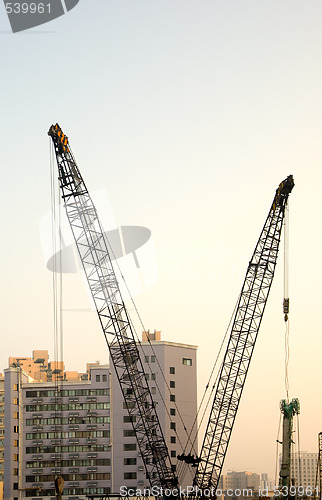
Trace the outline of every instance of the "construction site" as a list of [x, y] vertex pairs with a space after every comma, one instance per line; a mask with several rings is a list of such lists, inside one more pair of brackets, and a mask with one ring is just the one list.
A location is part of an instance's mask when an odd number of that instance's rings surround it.
[[[207, 498], [320, 498], [322, 475], [322, 432], [318, 437], [318, 458], [314, 463], [314, 473], [304, 488], [302, 468], [306, 459], [301, 459], [299, 421], [300, 401], [289, 393], [288, 365], [289, 353], [289, 240], [288, 199], [294, 189], [294, 180], [291, 174], [278, 184], [262, 229], [246, 270], [244, 281], [219, 352], [214, 354], [215, 365], [211, 368], [207, 385], [197, 404], [196, 345], [162, 341], [160, 331], [143, 330], [142, 340], [135, 329], [123, 296], [124, 285], [132, 300], [131, 309], [138, 313], [126, 283], [126, 274], [117, 268], [117, 245], [111, 243], [100, 222], [100, 217], [74, 157], [68, 138], [57, 123], [48, 130], [59, 174], [53, 173], [52, 184], [58, 181], [62, 205], [71, 230], [109, 355], [110, 364], [90, 363], [85, 373], [65, 372], [63, 361], [63, 340], [61, 332], [61, 305], [62, 284], [57, 270], [61, 263], [55, 262], [53, 287], [55, 310], [55, 361], [49, 362], [48, 351], [35, 351], [32, 358], [10, 358], [9, 368], [5, 372], [5, 395], [10, 394], [10, 405], [5, 408], [5, 421], [11, 430], [5, 433], [4, 490], [5, 498], [106, 498], [114, 497]], [[233, 430], [248, 373], [272, 284], [279, 253], [284, 266], [283, 299], [282, 309], [285, 326], [285, 398], [281, 399], [279, 432], [276, 440], [278, 477], [273, 489], [261, 488], [250, 479], [239, 488], [232, 489], [228, 476], [222, 477], [225, 460], [230, 441], [234, 439]], [[60, 224], [56, 206], [52, 205], [53, 224]], [[9, 415], [14, 415], [14, 421], [9, 423]]]

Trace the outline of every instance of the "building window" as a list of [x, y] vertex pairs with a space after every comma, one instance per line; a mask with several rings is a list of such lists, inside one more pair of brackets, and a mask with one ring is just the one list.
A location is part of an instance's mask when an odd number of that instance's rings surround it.
[[157, 374], [153, 373], [151, 375], [151, 380], [156, 380], [156, 375]]
[[137, 443], [132, 443], [130, 444], [124, 444], [123, 448], [125, 452], [126, 451], [135, 451], [137, 449], [136, 444]]
[[129, 473], [124, 473], [124, 479], [137, 479], [137, 473], [135, 472], [127, 472]]
[[145, 358], [145, 363], [149, 363], [149, 356], [146, 355]]
[[175, 381], [170, 381], [170, 388], [175, 388]]
[[171, 450], [171, 458], [176, 458], [176, 451], [175, 450]]
[[136, 416], [132, 416], [126, 415], [127, 416], [123, 416], [123, 423], [127, 423], [136, 422]]
[[14, 398], [13, 400], [13, 404], [16, 405], [20, 404], [19, 403], [19, 399], [18, 398]]
[[123, 436], [126, 437], [131, 437], [135, 436], [135, 433], [133, 429], [125, 429], [127, 430], [123, 430]]
[[16, 433], [20, 432], [19, 431], [19, 427], [18, 426], [14, 426], [13, 428], [13, 432]]
[[172, 443], [176, 443], [176, 437], [175, 436], [171, 436], [170, 441]]
[[96, 382], [100, 382], [100, 375], [96, 375]]
[[137, 463], [137, 462], [136, 458], [124, 458], [124, 465], [136, 465]]
[[13, 485], [13, 489], [16, 490], [18, 490], [18, 483], [14, 483]]
[[151, 357], [151, 363], [155, 363], [156, 359], [156, 357], [157, 356], [153, 355]]
[[15, 460], [13, 461], [18, 461], [18, 454], [14, 454], [13, 459]]
[[175, 402], [175, 395], [171, 394], [170, 395], [170, 401]]
[[18, 412], [14, 412], [13, 417], [14, 419], [18, 419]]
[[170, 367], [170, 374], [175, 374], [175, 367]]
[[147, 373], [145, 373], [145, 377], [148, 382], [149, 379], [149, 374]]
[[170, 424], [170, 428], [173, 430], [176, 430], [176, 423], [175, 422], [171, 422]]
[[16, 391], [18, 390], [18, 385], [16, 384], [13, 385], [13, 390]]
[[176, 416], [176, 409], [175, 408], [171, 408], [170, 411], [170, 415], [174, 416], [175, 414]]
[[192, 359], [188, 358], [183, 358], [182, 361], [183, 365], [192, 366]]
[[156, 387], [151, 387], [151, 392], [154, 396], [156, 393]]
[[107, 375], [105, 374], [102, 375], [102, 380], [103, 382], [107, 382]]

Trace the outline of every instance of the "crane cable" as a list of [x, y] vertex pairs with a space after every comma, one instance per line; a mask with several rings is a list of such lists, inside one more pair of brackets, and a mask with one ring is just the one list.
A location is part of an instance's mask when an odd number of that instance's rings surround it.
[[[123, 282], [127, 292], [133, 305], [135, 312], [144, 331], [146, 331], [143, 322], [133, 298], [122, 271], [114, 252], [111, 244], [107, 236], [107, 233], [104, 229], [100, 220], [102, 235], [108, 249], [110, 261], [112, 256], [116, 267]], [[171, 389], [167, 381], [164, 373], [149, 338], [148, 337], [148, 341], [156, 360], [157, 364], [166, 386], [171, 395]], [[162, 403], [171, 423], [172, 418], [168, 406], [163, 398], [162, 393], [156, 380], [152, 380], [155, 384]], [[141, 357], [143, 353], [143, 348], [137, 332], [131, 318], [128, 313], [128, 316], [134, 335], [136, 343], [138, 347], [141, 351]], [[177, 413], [181, 421], [186, 434], [188, 433], [179, 410], [176, 403], [174, 401], [174, 405]], [[178, 435], [176, 429], [173, 429], [179, 441], [179, 445], [183, 448], [183, 446]], [[148, 365], [150, 372], [152, 372], [150, 365]], [[72, 151], [70, 147], [70, 151], [72, 155]], [[127, 311], [129, 314], [129, 310], [127, 307]]]
[[[50, 180], [51, 202], [51, 231], [53, 264], [52, 281], [53, 297], [53, 319], [54, 341], [54, 370], [51, 371], [52, 381], [54, 375], [55, 389], [55, 405], [54, 418], [55, 424], [54, 428], [55, 444], [55, 453], [54, 457], [55, 469], [55, 483], [58, 482], [63, 485], [62, 477], [57, 472], [61, 464], [61, 460], [58, 453], [58, 443], [61, 436], [61, 428], [58, 424], [61, 420], [61, 386], [64, 373], [60, 377], [59, 367], [63, 362], [63, 320], [62, 309], [63, 305], [62, 282], [62, 255], [59, 234], [61, 226], [61, 205], [57, 199], [58, 195], [56, 189], [56, 185], [57, 179], [54, 173], [54, 151], [50, 140]], [[59, 494], [56, 491], [58, 499]]]
[[279, 456], [279, 444], [281, 444], [280, 438], [280, 434], [282, 417], [282, 413], [280, 412], [279, 424], [278, 429], [276, 443], [276, 450], [275, 469], [275, 485], [276, 487], [279, 483], [278, 478], [278, 474], [279, 466], [278, 468]]
[[[178, 416], [181, 422], [187, 438], [185, 446], [181, 441], [176, 429], [174, 431], [178, 440], [180, 448], [184, 453], [190, 443], [190, 452], [193, 451], [197, 454], [195, 447], [198, 434], [210, 402], [211, 396], [216, 386], [219, 374], [219, 370], [213, 385], [204, 410], [201, 420], [192, 440], [192, 436], [197, 420], [199, 414], [207, 391], [210, 385], [212, 377], [225, 341], [238, 304], [239, 296], [232, 314], [222, 342], [210, 375], [201, 401], [189, 433], [187, 429], [176, 402], [173, 402]], [[103, 236], [126, 289], [131, 301], [143, 331], [147, 331], [130, 290], [121, 269], [110, 242], [106, 235], [106, 231], [103, 230]], [[158, 358], [148, 335], [146, 337], [152, 352], [155, 356], [156, 362], [163, 380], [170, 395], [172, 392], [163, 370], [159, 362]], [[154, 381], [161, 401], [171, 423], [172, 420], [168, 406], [163, 398], [162, 393], [156, 379]], [[130, 322], [139, 348], [143, 354], [143, 348], [135, 327], [129, 315]], [[177, 472], [178, 476], [184, 477], [186, 473], [185, 466], [186, 465], [183, 461], [181, 468], [180, 463]], [[152, 372], [151, 366], [148, 365], [150, 372]]]
[[[240, 295], [239, 295], [234, 308], [233, 312], [231, 316], [225, 333], [216, 358], [210, 374], [202, 397], [194, 420], [190, 434], [189, 439], [191, 441], [190, 437], [193, 429], [197, 421], [200, 412], [201, 412], [205, 397], [208, 390], [210, 386], [212, 378], [224, 345], [232, 322], [235, 315], [238, 304], [240, 299]], [[195, 445], [197, 439], [203, 422], [205, 417], [214, 391], [217, 385], [218, 380], [222, 365], [223, 365], [223, 361], [222, 361], [212, 386], [203, 410], [201, 418], [193, 440], [193, 444]], [[187, 441], [184, 451], [188, 448], [188, 442]], [[183, 466], [185, 465], [187, 469], [187, 465], [183, 461]], [[190, 454], [192, 450], [191, 448]]]
[[[193, 430], [200, 412], [207, 391], [209, 387], [221, 352], [224, 344], [240, 298], [238, 297], [218, 353], [200, 403], [194, 420], [189, 433], [186, 427], [176, 402], [173, 403], [187, 437], [187, 441], [184, 447], [175, 428], [175, 434], [178, 439], [181, 450], [185, 452], [189, 444], [191, 445], [190, 451], [198, 452], [195, 448], [197, 437], [211, 399], [212, 394], [216, 386], [220, 370], [218, 372], [210, 393], [198, 427], [192, 440], [192, 436]], [[147, 331], [145, 327], [141, 316], [126, 281], [119, 264], [116, 258], [111, 245], [107, 237], [105, 231], [103, 231], [104, 236], [110, 252], [116, 265], [133, 306], [143, 331]], [[147, 335], [147, 339], [152, 352], [155, 356], [156, 361], [161, 375], [169, 393], [171, 394], [171, 389], [167, 381], [164, 373], [149, 337]], [[158, 384], [156, 380], [155, 381], [156, 387], [166, 412], [171, 422], [171, 416], [169, 412], [168, 406], [165, 402]], [[182, 465], [177, 468], [177, 475], [181, 477], [185, 477], [187, 470], [187, 465], [182, 461]], [[135, 333], [137, 344], [143, 354], [143, 348], [134, 325], [129, 315], [132, 328]], [[150, 365], [148, 365], [150, 372], [152, 371]]]
[[[136, 314], [143, 330], [143, 331], [147, 331], [145, 327], [142, 319], [130, 290], [117, 259], [114, 252], [111, 244], [103, 227], [102, 226], [102, 231], [103, 237], [116, 266], [120, 275], [133, 306]], [[172, 392], [154, 349], [148, 336], [147, 335], [148, 342], [154, 356], [161, 375], [164, 381], [169, 394], [173, 393]], [[158, 383], [155, 377], [154, 382], [163, 406], [171, 423], [172, 423], [172, 416], [170, 415], [170, 411], [165, 401]], [[134, 334], [136, 339], [136, 344], [141, 352], [141, 357], [144, 353], [143, 348], [134, 324], [129, 314], [128, 317]], [[181, 421], [185, 432], [188, 436], [188, 433], [181, 414], [177, 405], [176, 402], [173, 402], [177, 413]], [[176, 427], [174, 430], [180, 446], [183, 450], [183, 445], [177, 432]], [[151, 374], [152, 370], [150, 364], [147, 365]]]
[[301, 453], [300, 440], [300, 436], [299, 413], [297, 416], [297, 425], [298, 443], [298, 462], [299, 478], [299, 482], [298, 486], [301, 486], [302, 480], [302, 472]]
[[[190, 451], [198, 452], [195, 448], [197, 437], [211, 399], [212, 394], [216, 386], [220, 370], [218, 372], [215, 380], [213, 384], [200, 422], [192, 440], [192, 434], [204, 401], [205, 397], [210, 385], [219, 357], [228, 334], [229, 329], [237, 308], [239, 297], [238, 297], [218, 353], [207, 383], [193, 423], [190, 432], [188, 432], [176, 402], [173, 403], [187, 437], [187, 441], [184, 447], [181, 441], [176, 429], [174, 430], [179, 442], [180, 448], [184, 453], [190, 444], [191, 446]], [[106, 231], [103, 230], [103, 236], [126, 289], [132, 303], [134, 310], [144, 332], [147, 331], [130, 290], [121, 269], [110, 242], [106, 235]], [[148, 335], [147, 336], [147, 340], [152, 352], [155, 356], [156, 361], [161, 375], [169, 393], [171, 394], [171, 389], [167, 381], [163, 370], [156, 355], [155, 351]], [[164, 408], [171, 422], [172, 418], [169, 412], [168, 406], [164, 400], [159, 386], [156, 379], [154, 380], [157, 390]], [[135, 327], [129, 315], [130, 322], [139, 348], [143, 354], [143, 348]], [[177, 471], [178, 476], [184, 477], [186, 473], [187, 465], [183, 462], [180, 468], [180, 462]], [[150, 372], [152, 372], [150, 365], [148, 365]]]
[[287, 203], [285, 207], [284, 228], [284, 278], [283, 309], [285, 325], [285, 387], [287, 399], [287, 402], [289, 402], [289, 377], [288, 373], [289, 363], [289, 356], [290, 352], [289, 347], [289, 333], [290, 329], [289, 318], [289, 256], [289, 208]]

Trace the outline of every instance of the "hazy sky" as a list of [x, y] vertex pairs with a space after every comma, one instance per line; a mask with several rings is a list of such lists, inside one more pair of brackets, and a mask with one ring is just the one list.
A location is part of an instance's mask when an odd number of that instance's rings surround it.
[[[1, 317], [2, 340], [0, 367], [6, 368], [9, 355], [30, 355], [33, 349], [49, 349], [53, 354], [52, 282], [43, 257], [38, 222], [50, 207], [49, 141], [47, 129], [58, 120], [68, 137], [89, 190], [106, 189], [119, 225], [140, 225], [151, 229], [160, 273], [156, 283], [135, 299], [146, 328], [162, 330], [163, 340], [198, 344], [200, 394], [201, 394], [243, 282], [248, 263], [279, 182], [292, 173], [296, 184], [290, 198], [290, 396], [301, 399], [301, 449], [313, 452], [317, 450], [317, 435], [322, 429], [319, 375], [321, 363], [321, 217], [322, 9], [321, 0], [221, 0], [127, 0], [80, 0], [79, 5], [63, 17], [33, 30], [12, 35], [3, 4], [0, 8], [1, 74], [1, 168], [2, 258]], [[284, 398], [284, 325], [282, 311], [283, 262], [281, 255], [224, 467], [274, 474], [280, 398]], [[66, 311], [64, 332], [66, 369], [84, 370], [86, 361], [107, 361], [107, 351], [94, 313]], [[78, 274], [64, 277], [64, 309], [88, 309], [87, 294]]]

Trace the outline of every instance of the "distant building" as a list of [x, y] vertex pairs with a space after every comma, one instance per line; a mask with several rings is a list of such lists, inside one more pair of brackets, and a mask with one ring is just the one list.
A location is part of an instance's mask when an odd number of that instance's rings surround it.
[[[76, 371], [66, 371], [64, 365], [64, 361], [49, 361], [49, 357], [48, 350], [34, 350], [32, 353], [32, 357], [9, 357], [9, 367], [20, 367], [35, 381], [42, 382], [60, 380], [76, 381], [79, 380], [88, 380], [89, 366], [87, 366], [87, 373], [79, 373]], [[97, 365], [97, 363], [90, 363], [91, 366]]]
[[160, 341], [161, 339], [161, 331], [154, 330], [154, 332], [150, 332], [150, 330], [146, 330], [148, 331], [143, 331], [142, 336], [142, 341], [152, 341], [152, 340], [156, 341]]
[[[318, 461], [318, 453], [308, 453], [306, 450], [301, 452], [291, 454], [291, 480], [295, 486], [299, 487], [300, 486], [304, 488], [311, 487], [313, 491], [315, 487], [316, 478], [316, 474]], [[282, 457], [280, 454], [280, 465]]]
[[219, 482], [218, 489], [220, 489], [224, 492], [229, 492], [229, 498], [233, 499], [237, 499], [250, 498], [258, 497], [260, 485], [260, 475], [255, 473], [244, 471], [236, 472], [238, 471], [230, 471], [225, 475], [221, 475]]
[[[30, 371], [43, 380], [43, 374], [57, 369], [57, 365], [50, 361], [37, 363], [34, 350], [32, 358], [9, 358], [15, 364], [5, 370], [5, 392], [6, 396], [5, 417], [5, 488], [4, 497], [8, 500], [16, 500], [32, 497], [55, 497], [54, 476], [61, 475], [64, 479], [64, 496], [101, 495], [120, 492], [121, 485], [131, 489], [149, 487], [137, 444], [113, 367], [92, 363], [87, 364], [88, 373], [59, 382], [33, 380]], [[196, 432], [195, 416], [197, 411], [196, 346], [155, 340], [142, 342], [142, 359], [147, 379], [157, 408], [160, 421], [172, 461], [175, 465], [177, 454], [182, 453], [181, 444], [187, 442], [187, 435], [179, 416], [179, 411], [189, 434], [191, 427]], [[191, 486], [192, 478], [188, 473], [183, 484]], [[33, 364], [47, 368], [48, 372], [36, 369]], [[150, 339], [149, 332], [145, 332], [145, 338]], [[63, 372], [66, 379], [68, 372]], [[161, 403], [165, 400], [166, 408]]]
[[261, 477], [260, 483], [260, 487], [261, 491], [265, 490], [265, 492], [274, 492], [274, 487], [279, 485], [276, 485], [274, 480], [268, 477], [268, 474], [264, 473], [262, 473], [260, 477]]
[[34, 350], [31, 357], [9, 357], [9, 367], [15, 367], [19, 366], [31, 377], [35, 380], [42, 382], [47, 381], [47, 375], [49, 367], [49, 358], [47, 350]]
[[267, 474], [266, 473], [262, 473], [260, 476], [260, 489], [263, 490], [269, 490], [269, 479]]

